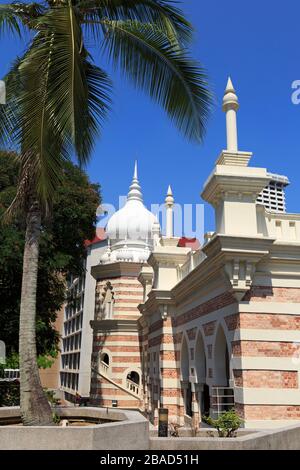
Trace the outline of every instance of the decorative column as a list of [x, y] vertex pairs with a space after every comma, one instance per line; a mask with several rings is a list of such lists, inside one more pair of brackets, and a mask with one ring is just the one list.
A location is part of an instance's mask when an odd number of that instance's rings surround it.
[[172, 319], [171, 310], [172, 309], [171, 305], [161, 304], [159, 308], [162, 320], [161, 327], [160, 359], [159, 361], [160, 375], [159, 406], [162, 408], [168, 409], [169, 413], [169, 423], [172, 422], [177, 421], [178, 415], [178, 396], [180, 392], [179, 388], [175, 386], [178, 379], [178, 368], [176, 350], [176, 346], [174, 343]]

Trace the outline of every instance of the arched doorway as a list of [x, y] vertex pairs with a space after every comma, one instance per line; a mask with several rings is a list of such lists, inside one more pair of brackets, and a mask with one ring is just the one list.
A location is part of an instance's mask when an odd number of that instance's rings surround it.
[[197, 395], [198, 395], [198, 399], [199, 407], [201, 415], [205, 415], [209, 414], [210, 408], [210, 401], [209, 388], [206, 382], [206, 376], [207, 372], [206, 359], [205, 347], [204, 343], [203, 338], [199, 331], [196, 343], [195, 354], [195, 363], [197, 376], [198, 390], [200, 390]]
[[216, 386], [229, 387], [230, 371], [229, 355], [227, 343], [223, 329], [220, 325], [217, 331], [215, 343], [214, 360], [214, 375], [215, 379], [214, 382]]
[[189, 378], [189, 369], [190, 371], [189, 362], [189, 354], [187, 341], [185, 336], [182, 343], [181, 354], [181, 384], [183, 393], [184, 401], [185, 412], [187, 416], [192, 416], [192, 395], [191, 384]]
[[230, 386], [230, 361], [228, 348], [225, 334], [223, 329], [220, 325], [217, 331], [215, 342], [214, 355], [214, 385], [212, 389], [213, 402], [212, 407], [215, 416], [220, 416], [221, 413], [234, 407], [234, 390]]

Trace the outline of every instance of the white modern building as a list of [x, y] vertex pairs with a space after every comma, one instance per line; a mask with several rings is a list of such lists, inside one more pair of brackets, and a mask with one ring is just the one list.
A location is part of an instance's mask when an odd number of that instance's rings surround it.
[[91, 374], [92, 330], [90, 326], [90, 321], [94, 319], [95, 299], [95, 280], [91, 275], [91, 266], [97, 264], [105, 249], [107, 244], [104, 233], [98, 230], [98, 235], [90, 242], [86, 243], [86, 247], [87, 253], [82, 275], [75, 277], [71, 275], [67, 282], [67, 300], [64, 311], [64, 316], [61, 349], [60, 389], [63, 393], [63, 398], [68, 401], [74, 401], [77, 396], [84, 398], [89, 397]]

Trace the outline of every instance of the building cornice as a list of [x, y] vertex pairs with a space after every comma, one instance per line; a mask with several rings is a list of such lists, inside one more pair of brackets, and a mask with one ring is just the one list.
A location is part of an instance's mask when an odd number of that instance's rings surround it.
[[201, 196], [205, 201], [209, 202], [212, 206], [216, 207], [221, 199], [223, 200], [233, 195], [241, 197], [243, 195], [252, 196], [255, 202], [257, 196], [263, 189], [269, 183], [270, 179], [267, 175], [267, 171], [263, 168], [241, 167], [221, 165], [217, 165], [205, 184]]
[[235, 297], [239, 301], [251, 287], [253, 275], [255, 271], [256, 264], [269, 254], [275, 239], [267, 238], [236, 237], [225, 235], [220, 235], [216, 234], [202, 249], [208, 257], [173, 288], [171, 293], [177, 304], [192, 293], [202, 285], [209, 284], [210, 279], [219, 276]]
[[137, 328], [138, 320], [133, 320], [118, 319], [114, 320], [93, 320], [89, 323], [94, 331], [101, 332], [123, 331], [130, 332], [136, 332]]
[[154, 268], [160, 265], [165, 265], [176, 266], [182, 264], [186, 261], [187, 255], [191, 250], [190, 248], [166, 247], [160, 250], [153, 251], [148, 260], [148, 264]]
[[138, 308], [142, 315], [145, 316], [151, 315], [154, 312], [160, 311], [162, 317], [165, 317], [165, 313], [167, 309], [164, 308], [164, 306], [169, 306], [174, 305], [174, 299], [172, 295], [172, 292], [168, 290], [164, 290], [152, 289], [148, 296], [148, 298], [145, 303], [139, 305]]
[[111, 263], [107, 264], [100, 264], [96, 265], [91, 268], [91, 273], [94, 278], [98, 280], [109, 278], [120, 277], [138, 277], [142, 267], [146, 265], [142, 263], [128, 262], [124, 262], [120, 261], [120, 262]]

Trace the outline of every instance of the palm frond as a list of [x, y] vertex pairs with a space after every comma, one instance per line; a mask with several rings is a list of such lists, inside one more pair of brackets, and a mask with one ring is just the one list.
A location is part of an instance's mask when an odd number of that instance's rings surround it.
[[150, 23], [154, 24], [166, 34], [171, 42], [178, 42], [181, 44], [191, 41], [192, 31], [192, 26], [184, 17], [180, 9], [176, 8], [173, 1], [163, 0], [79, 0], [76, 5], [83, 17], [85, 22], [90, 28], [94, 36], [99, 37], [99, 29], [101, 29], [101, 20], [106, 18], [113, 21], [118, 21], [135, 20], [144, 23]]
[[[4, 108], [4, 116], [8, 116], [9, 124], [4, 130], [13, 137], [14, 142], [20, 153], [20, 166], [22, 178], [19, 183], [21, 189], [27, 187], [29, 178], [37, 193], [40, 201], [44, 207], [48, 206], [56, 189], [61, 173], [61, 167], [65, 154], [65, 144], [58, 133], [48, 107], [47, 98], [50, 58], [51, 50], [48, 51], [48, 56], [37, 62], [36, 50], [39, 42], [34, 38], [32, 45], [25, 53], [23, 57], [16, 62], [9, 73], [5, 78], [8, 92], [7, 103]], [[20, 198], [25, 195], [25, 191], [21, 190], [17, 194], [13, 207], [21, 206], [22, 202]], [[4, 133], [3, 138], [8, 137]]]
[[16, 35], [21, 36], [21, 32], [20, 23], [19, 19], [11, 5], [1, 4], [0, 7], [0, 34], [2, 34], [7, 31], [11, 33], [18, 34]]
[[17, 136], [20, 123], [19, 119], [21, 110], [18, 105], [18, 98], [23, 90], [20, 78], [19, 66], [26, 53], [21, 58], [17, 57], [13, 63], [10, 70], [4, 78], [6, 89], [6, 104], [0, 107], [0, 146], [5, 147], [13, 147], [17, 150], [20, 145]]
[[212, 97], [208, 89], [206, 73], [200, 65], [189, 58], [183, 50], [170, 43], [167, 37], [157, 28], [152, 25], [140, 23], [136, 21], [115, 21], [103, 20], [107, 33], [104, 47], [112, 60], [136, 86], [147, 92], [152, 98], [164, 108], [171, 119], [187, 137], [198, 141], [203, 139], [207, 120], [212, 102]]
[[38, 45], [31, 59], [41, 63], [47, 55], [47, 51], [51, 50], [51, 63], [49, 73], [49, 79], [47, 87], [47, 100], [49, 112], [53, 117], [55, 128], [74, 148], [80, 164], [85, 164], [89, 158], [96, 135], [100, 132], [101, 126], [106, 117], [110, 102], [110, 92], [111, 84], [105, 72], [91, 64], [88, 60], [88, 54], [84, 47], [82, 34], [78, 17], [75, 8], [70, 5], [51, 10], [41, 18], [40, 22], [47, 32], [46, 38], [41, 34], [37, 40]]
[[110, 108], [111, 98], [111, 82], [106, 73], [101, 69], [86, 59], [85, 60], [83, 66], [85, 74], [85, 82], [87, 90], [87, 97], [84, 108], [82, 110], [82, 115], [80, 129], [77, 125], [76, 132], [75, 148], [80, 163], [88, 161], [94, 146], [96, 138], [100, 135], [101, 128], [105, 121]]
[[22, 28], [26, 27], [30, 29], [34, 26], [36, 19], [40, 17], [44, 12], [45, 10], [43, 6], [37, 3], [27, 3], [17, 2], [19, 3], [0, 4], [0, 35], [6, 31], [21, 36]]

